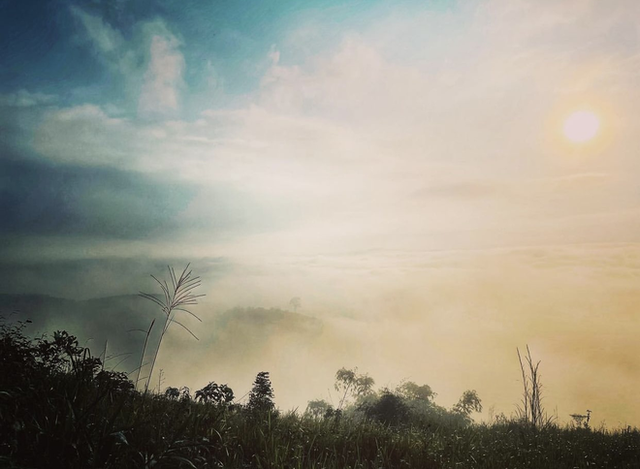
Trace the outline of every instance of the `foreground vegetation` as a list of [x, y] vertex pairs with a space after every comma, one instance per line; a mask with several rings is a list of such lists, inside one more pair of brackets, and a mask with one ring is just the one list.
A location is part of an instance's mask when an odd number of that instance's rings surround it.
[[[50, 338], [28, 339], [24, 334], [24, 324], [0, 325], [0, 467], [33, 468], [57, 467], [87, 468], [363, 468], [640, 468], [640, 434], [636, 429], [612, 432], [581, 427], [563, 428], [550, 424], [536, 427], [522, 421], [502, 419], [490, 425], [473, 423], [468, 415], [481, 404], [473, 392], [467, 392], [451, 411], [434, 405], [429, 387], [406, 383], [393, 391], [371, 392], [373, 380], [352, 370], [339, 370], [336, 384], [344, 396], [336, 410], [321, 401], [313, 401], [303, 415], [279, 412], [273, 406], [273, 392], [268, 373], [259, 373], [246, 405], [234, 404], [232, 389], [212, 383], [191, 395], [188, 389], [168, 388], [164, 393], [138, 392], [125, 374], [104, 369], [102, 362], [65, 332], [57, 332]], [[347, 406], [349, 395], [356, 398]]]

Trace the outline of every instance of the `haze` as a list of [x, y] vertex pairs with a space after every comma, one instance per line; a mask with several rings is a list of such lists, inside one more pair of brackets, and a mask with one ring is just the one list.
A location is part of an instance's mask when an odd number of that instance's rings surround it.
[[[476, 389], [486, 408], [510, 414], [521, 399], [516, 348], [528, 344], [541, 369], [547, 409], [562, 421], [591, 408], [594, 422], [615, 426], [640, 423], [638, 320], [640, 305], [640, 207], [638, 141], [640, 130], [640, 4], [632, 0], [598, 1], [334, 2], [205, 2], [50, 1], [31, 9], [25, 2], [3, 2], [0, 12], [0, 293], [43, 294], [77, 300], [154, 290], [150, 274], [165, 276], [167, 263], [180, 270], [188, 261], [203, 280], [204, 303], [193, 308], [204, 323], [192, 325], [199, 343], [179, 329], [171, 330], [158, 362], [168, 385], [200, 387], [212, 380], [229, 383], [240, 397], [259, 371], [271, 371], [278, 407], [303, 409], [309, 399], [328, 398], [335, 371], [343, 366], [371, 374], [379, 386], [394, 386], [404, 379], [431, 385], [442, 405], [452, 405], [466, 389]], [[317, 319], [318, 330], [302, 332], [282, 318], [277, 327], [262, 329], [245, 317], [236, 324], [219, 320], [236, 306], [290, 309], [292, 297], [302, 298], [297, 313]], [[566, 117], [585, 108], [597, 115], [600, 127], [594, 139], [575, 144], [562, 133]], [[56, 324], [86, 331], [91, 326], [60, 311]], [[109, 335], [126, 334], [122, 324], [114, 320]]]

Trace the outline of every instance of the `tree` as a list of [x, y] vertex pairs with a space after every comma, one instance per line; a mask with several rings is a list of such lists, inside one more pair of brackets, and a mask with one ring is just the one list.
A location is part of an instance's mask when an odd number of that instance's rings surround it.
[[200, 402], [205, 403], [212, 403], [216, 405], [228, 405], [234, 398], [233, 390], [225, 384], [218, 385], [214, 382], [210, 382], [210, 383], [195, 393], [195, 399]]
[[118, 372], [111, 370], [105, 370], [103, 369], [96, 374], [95, 379], [96, 384], [104, 390], [111, 394], [121, 393], [119, 394], [127, 393], [134, 390], [134, 385], [125, 372]]
[[[171, 283], [170, 287], [166, 280], [161, 281], [152, 275], [152, 277], [160, 286], [164, 295], [164, 299], [158, 299], [155, 295], [141, 292], [139, 293], [142, 297], [151, 301], [160, 306], [164, 316], [164, 324], [154, 353], [150, 365], [149, 373], [147, 377], [144, 390], [147, 392], [150, 384], [153, 371], [162, 341], [170, 325], [174, 323], [182, 327], [188, 332], [197, 340], [199, 339], [192, 331], [183, 324], [175, 319], [175, 313], [179, 311], [187, 313], [202, 322], [200, 318], [185, 308], [188, 306], [197, 304], [197, 299], [206, 295], [203, 294], [196, 295], [192, 292], [201, 285], [200, 277], [192, 277], [192, 272], [188, 264], [178, 278], [173, 267], [168, 267]], [[140, 380], [140, 373], [143, 366], [148, 340], [155, 323], [155, 318], [151, 323], [146, 335], [136, 379], [135, 384], [137, 387]]]
[[410, 381], [406, 381], [401, 385], [396, 388], [396, 392], [401, 396], [408, 400], [417, 400], [430, 402], [434, 399], [436, 395], [433, 391], [429, 385], [418, 385], [415, 383]]
[[191, 400], [190, 389], [186, 386], [180, 387], [182, 388], [170, 387], [166, 388], [165, 391], [164, 396], [169, 399], [176, 400], [180, 399], [181, 400]]
[[191, 400], [191, 396], [190, 389], [188, 386], [182, 386], [179, 390], [180, 396], [180, 400], [185, 401], [187, 401]]
[[294, 312], [297, 312], [297, 309], [301, 307], [301, 300], [299, 297], [295, 297], [291, 299], [289, 303], [293, 308]]
[[249, 395], [249, 401], [247, 406], [249, 410], [260, 413], [273, 411], [275, 409], [275, 405], [273, 401], [274, 393], [268, 372], [259, 372], [257, 375]]
[[339, 402], [338, 409], [342, 409], [347, 399], [351, 397], [358, 398], [366, 396], [372, 393], [372, 389], [375, 382], [373, 379], [366, 374], [357, 374], [357, 367], [351, 370], [349, 370], [343, 367], [336, 374], [336, 382], [334, 386], [337, 391], [342, 393], [342, 396]]
[[457, 404], [453, 407], [453, 411], [466, 417], [470, 417], [470, 415], [473, 411], [480, 412], [482, 411], [482, 407], [481, 400], [478, 396], [476, 390], [466, 390], [463, 394]]
[[395, 425], [406, 422], [409, 418], [410, 410], [402, 397], [392, 393], [388, 390], [384, 390], [381, 395], [374, 403], [364, 405], [363, 408], [366, 416], [388, 425]]
[[314, 418], [321, 418], [325, 416], [333, 410], [332, 406], [324, 400], [320, 399], [321, 400], [313, 400], [309, 401], [306, 409], [304, 413]]

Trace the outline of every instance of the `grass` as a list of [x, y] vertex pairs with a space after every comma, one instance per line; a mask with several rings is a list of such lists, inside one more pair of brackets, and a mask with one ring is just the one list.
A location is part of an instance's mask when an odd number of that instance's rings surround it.
[[136, 391], [126, 375], [103, 370], [101, 362], [77, 344], [77, 340], [65, 333], [57, 333], [51, 338], [28, 339], [23, 333], [23, 326], [2, 324], [0, 335], [0, 466], [18, 468], [68, 467], [75, 468], [372, 468], [640, 468], [640, 434], [638, 430], [612, 431], [550, 426], [539, 428], [521, 421], [503, 421], [490, 425], [479, 425], [458, 419], [427, 417], [394, 425], [386, 425], [348, 409], [337, 417], [317, 418], [292, 412], [261, 411], [238, 405], [221, 405]]
[[[140, 296], [151, 301], [160, 307], [164, 317], [164, 321], [158, 342], [151, 360], [144, 388], [145, 392], [148, 391], [159, 352], [163, 339], [171, 324], [177, 324], [197, 340], [197, 336], [186, 326], [175, 319], [176, 312], [185, 312], [201, 322], [200, 318], [185, 307], [195, 305], [200, 298], [206, 295], [202, 294], [197, 295], [192, 292], [202, 284], [199, 276], [193, 276], [188, 264], [178, 277], [175, 270], [169, 266], [170, 284], [165, 280], [162, 281], [152, 275], [152, 277], [161, 287], [163, 294], [161, 300], [152, 294], [140, 292]], [[155, 318], [151, 322], [145, 338], [135, 382], [136, 389], [140, 381], [140, 373], [143, 368], [147, 349], [148, 341], [155, 323]]]

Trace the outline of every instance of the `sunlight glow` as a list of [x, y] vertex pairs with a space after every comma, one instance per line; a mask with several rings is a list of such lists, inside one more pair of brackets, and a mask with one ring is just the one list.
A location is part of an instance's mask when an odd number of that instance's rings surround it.
[[563, 129], [565, 136], [571, 141], [577, 143], [587, 142], [595, 137], [600, 127], [600, 120], [593, 112], [587, 111], [578, 111], [571, 114], [565, 121]]

